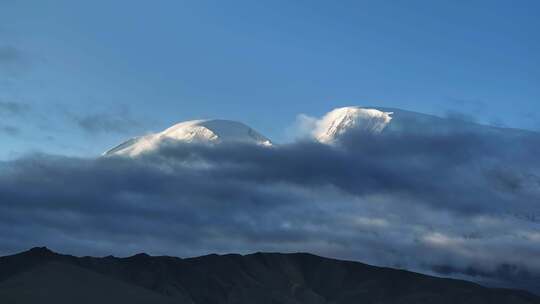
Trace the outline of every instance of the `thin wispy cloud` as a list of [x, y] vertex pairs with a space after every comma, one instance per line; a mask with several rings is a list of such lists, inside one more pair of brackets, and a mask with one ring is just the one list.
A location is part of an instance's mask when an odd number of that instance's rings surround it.
[[14, 46], [10, 45], [0, 45], [0, 75], [4, 76], [2, 82], [8, 83], [8, 80], [14, 80], [19, 78], [22, 73], [27, 71], [30, 61], [27, 55], [20, 49]]
[[0, 64], [6, 65], [9, 64], [19, 63], [23, 60], [24, 56], [20, 50], [13, 46], [9, 46], [3, 45], [4, 46], [0, 46]]
[[79, 115], [74, 115], [72, 118], [80, 129], [87, 133], [93, 134], [108, 133], [115, 133], [124, 134], [133, 132], [133, 130], [141, 127], [141, 123], [137, 120], [128, 116], [128, 114], [123, 114], [117, 115], [109, 113], [93, 113], [95, 114]]
[[23, 115], [30, 111], [30, 107], [28, 104], [16, 102], [0, 100], [0, 115], [9, 115], [14, 116]]
[[18, 128], [13, 126], [7, 125], [1, 125], [0, 123], [0, 133], [11, 136], [16, 136], [20, 134], [21, 132], [22, 131]]

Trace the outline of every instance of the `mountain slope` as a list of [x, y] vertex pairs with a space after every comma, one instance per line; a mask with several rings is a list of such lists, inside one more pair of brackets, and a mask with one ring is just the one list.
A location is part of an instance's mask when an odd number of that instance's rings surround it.
[[313, 135], [316, 140], [322, 143], [332, 143], [352, 130], [373, 133], [381, 133], [391, 121], [393, 112], [386, 112], [371, 108], [365, 108], [354, 106], [334, 109], [326, 114], [316, 123], [316, 127], [313, 132]]
[[159, 294], [147, 289], [120, 281], [81, 267], [59, 262], [50, 262], [21, 273], [0, 282], [0, 302], [5, 303], [43, 303], [45, 298], [47, 303], [64, 304], [79, 303], [141, 303], [190, 303]]
[[504, 138], [511, 138], [517, 136], [539, 136], [535, 132], [516, 129], [502, 128], [479, 124], [454, 118], [445, 118], [432, 115], [392, 108], [348, 106], [348, 107], [337, 108], [327, 113], [320, 118], [315, 120], [311, 135], [314, 140], [326, 144], [335, 144], [349, 135], [356, 136], [360, 134], [391, 135], [432, 135], [436, 136], [461, 133], [502, 136]]
[[[63, 303], [55, 299], [73, 299], [78, 296], [89, 295], [99, 303], [118, 303], [122, 302], [151, 303], [306, 303], [314, 304], [321, 303], [540, 303], [540, 298], [525, 292], [513, 290], [491, 289], [469, 282], [431, 277], [406, 271], [370, 266], [361, 263], [329, 259], [307, 254], [258, 253], [247, 255], [213, 255], [184, 259], [169, 257], [153, 257], [141, 254], [126, 258], [107, 257], [103, 258], [79, 257], [56, 254], [44, 248], [36, 248], [23, 253], [0, 258], [0, 295], [5, 303], [34, 303], [33, 299], [42, 296], [40, 303]], [[98, 298], [100, 294], [110, 294], [110, 297]], [[46, 286], [49, 292], [42, 292]]]
[[[310, 131], [312, 139], [324, 144], [335, 144], [345, 137], [359, 133], [375, 134], [379, 135], [400, 133], [437, 135], [460, 132], [475, 133], [483, 134], [497, 132], [505, 137], [531, 133], [527, 131], [487, 126], [450, 118], [443, 118], [431, 115], [390, 108], [350, 106], [333, 109], [319, 119], [315, 119]], [[134, 157], [154, 150], [164, 143], [171, 142], [207, 144], [214, 144], [226, 142], [248, 143], [266, 146], [273, 145], [272, 141], [241, 122], [217, 119], [195, 120], [182, 122], [174, 125], [161, 132], [149, 134], [144, 136], [132, 138], [103, 153], [104, 156], [125, 156]]]
[[197, 120], [187, 121], [176, 124], [161, 132], [140, 137], [132, 138], [109, 150], [104, 153], [105, 156], [117, 155], [132, 156], [136, 156], [142, 153], [154, 150], [166, 141], [192, 143], [209, 143], [232, 142], [252, 143], [262, 145], [272, 145], [271, 141], [251, 128], [242, 123], [233, 121], [225, 120], [213, 119], [211, 120]]

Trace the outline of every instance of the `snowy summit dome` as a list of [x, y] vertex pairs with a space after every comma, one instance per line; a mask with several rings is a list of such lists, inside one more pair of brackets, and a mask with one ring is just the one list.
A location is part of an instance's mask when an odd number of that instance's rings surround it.
[[272, 145], [270, 140], [244, 124], [239, 122], [226, 120], [213, 119], [211, 120], [197, 120], [187, 121], [176, 124], [161, 132], [139, 137], [133, 138], [111, 149], [103, 154], [105, 156], [116, 155], [135, 156], [148, 151], [154, 150], [163, 142], [168, 140], [191, 143], [208, 143], [235, 142], [250, 143], [268, 146]]
[[379, 133], [389, 124], [392, 119], [391, 115], [394, 112], [384, 112], [376, 109], [364, 108], [353, 106], [349, 107], [344, 107], [335, 109], [329, 112], [319, 120], [317, 122], [313, 135], [315, 139], [322, 143], [332, 143], [334, 142], [350, 130], [356, 130], [374, 133]]

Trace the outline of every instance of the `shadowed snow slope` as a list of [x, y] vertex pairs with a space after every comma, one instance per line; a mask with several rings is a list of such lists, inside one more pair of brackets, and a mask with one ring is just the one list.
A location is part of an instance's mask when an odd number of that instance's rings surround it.
[[211, 120], [196, 120], [181, 122], [161, 132], [139, 137], [133, 138], [119, 145], [104, 153], [105, 156], [116, 155], [135, 156], [145, 152], [152, 151], [165, 141], [176, 141], [192, 143], [207, 143], [234, 142], [251, 143], [268, 146], [272, 144], [270, 140], [244, 124], [239, 122], [224, 120], [213, 119]]

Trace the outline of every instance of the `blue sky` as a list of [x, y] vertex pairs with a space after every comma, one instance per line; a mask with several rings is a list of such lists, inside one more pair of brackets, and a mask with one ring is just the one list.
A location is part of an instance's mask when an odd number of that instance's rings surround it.
[[[540, 1], [442, 1], [220, 1], [0, 0], [0, 255], [45, 245], [61, 252], [85, 255], [128, 255], [144, 251], [152, 254], [190, 256], [218, 252], [307, 252], [430, 273], [454, 268], [458, 277], [480, 274], [487, 279], [540, 292], [539, 228], [540, 132], [483, 132], [484, 128], [455, 128], [454, 121], [427, 120], [381, 137], [344, 136], [337, 146], [298, 141], [268, 149], [252, 145], [164, 145], [151, 154], [129, 159], [95, 157], [127, 138], [161, 130], [185, 119], [218, 118], [242, 121], [277, 143], [291, 140], [290, 131], [300, 113], [316, 118], [335, 108], [349, 105], [390, 107], [464, 119], [486, 124], [540, 131]], [[442, 137], [434, 123], [454, 132]]]
[[536, 130], [540, 130], [540, 22], [538, 18], [540, 3], [535, 1], [281, 1], [27, 1], [0, 0], [0, 160], [38, 151], [58, 154], [94, 156], [128, 137], [159, 130], [179, 121], [198, 118], [222, 118], [242, 121], [278, 142], [287, 140], [287, 129], [300, 113], [319, 116], [338, 106], [351, 105], [385, 106], [441, 115], [458, 115], [484, 123]]

